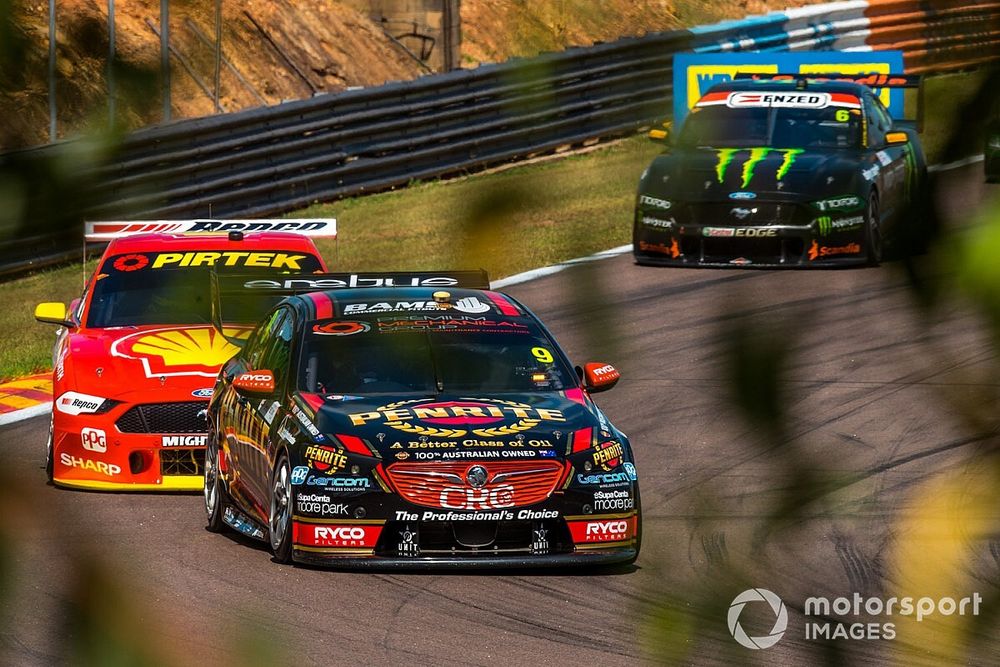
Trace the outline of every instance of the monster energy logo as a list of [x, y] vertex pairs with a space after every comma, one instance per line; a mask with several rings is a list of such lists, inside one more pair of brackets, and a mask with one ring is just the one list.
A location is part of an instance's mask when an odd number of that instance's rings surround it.
[[834, 219], [830, 216], [822, 216], [815, 219], [819, 232], [822, 236], [826, 236], [834, 232], [858, 228], [863, 225], [864, 219], [862, 216], [858, 216], [847, 218], [842, 218]]
[[[782, 153], [783, 159], [776, 172], [776, 179], [781, 181], [788, 172], [799, 154], [803, 153], [803, 149], [789, 149], [753, 148], [749, 151], [748, 159], [743, 163], [741, 188], [746, 188], [753, 178], [756, 166], [772, 152]], [[717, 179], [720, 184], [724, 182], [727, 169], [741, 149], [719, 149], [716, 170]]]

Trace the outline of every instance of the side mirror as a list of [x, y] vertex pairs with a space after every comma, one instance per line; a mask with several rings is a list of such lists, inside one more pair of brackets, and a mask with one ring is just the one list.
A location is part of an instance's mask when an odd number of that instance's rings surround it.
[[36, 320], [44, 323], [54, 324], [68, 328], [72, 328], [78, 325], [74, 322], [69, 320], [66, 307], [63, 303], [55, 302], [45, 302], [37, 305], [34, 312], [34, 316]]
[[648, 136], [649, 139], [655, 142], [667, 145], [671, 144], [671, 130], [667, 127], [649, 129]]
[[584, 388], [591, 393], [606, 391], [615, 386], [620, 378], [620, 373], [611, 364], [593, 363], [587, 363], [584, 367]]
[[885, 140], [887, 145], [901, 145], [909, 142], [909, 136], [904, 132], [900, 132], [890, 132], [885, 135]]
[[236, 390], [241, 393], [253, 396], [267, 396], [273, 394], [275, 390], [275, 382], [273, 372], [269, 370], [256, 370], [241, 373], [236, 376], [233, 381], [233, 385]]

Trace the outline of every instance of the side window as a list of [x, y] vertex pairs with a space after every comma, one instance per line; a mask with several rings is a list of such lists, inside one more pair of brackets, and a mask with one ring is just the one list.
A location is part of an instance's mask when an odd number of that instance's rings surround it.
[[279, 321], [274, 323], [273, 335], [269, 335], [269, 342], [260, 359], [260, 363], [258, 367], [273, 370], [276, 388], [282, 388], [288, 375], [291, 358], [292, 342], [294, 335], [294, 316], [285, 309], [285, 316]]
[[888, 111], [882, 103], [877, 97], [873, 97], [876, 115], [879, 117], [881, 126], [884, 132], [888, 133], [892, 129], [893, 123], [891, 116]]
[[287, 312], [285, 308], [279, 308], [266, 317], [252, 336], [246, 357], [250, 368], [254, 370], [264, 368], [262, 364], [263, 359], [272, 345], [274, 340]]
[[865, 109], [867, 118], [868, 134], [868, 146], [871, 148], [880, 148], [884, 145], [886, 128], [882, 117], [880, 116], [875, 103], [871, 97], [865, 95]]

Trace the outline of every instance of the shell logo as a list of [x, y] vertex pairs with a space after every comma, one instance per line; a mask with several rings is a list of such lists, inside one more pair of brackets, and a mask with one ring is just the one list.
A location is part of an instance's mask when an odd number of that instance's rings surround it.
[[[119, 339], [112, 344], [111, 355], [141, 361], [147, 377], [189, 375], [216, 377], [219, 368], [240, 350], [212, 327], [184, 327], [142, 331]], [[236, 338], [247, 338], [252, 330], [248, 328], [225, 328], [225, 335]]]

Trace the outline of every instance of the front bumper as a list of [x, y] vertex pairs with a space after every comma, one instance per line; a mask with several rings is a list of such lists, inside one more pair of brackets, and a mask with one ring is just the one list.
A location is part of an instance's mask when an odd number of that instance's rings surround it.
[[450, 569], [478, 570], [483, 569], [516, 569], [599, 566], [633, 562], [638, 557], [635, 547], [602, 551], [531, 556], [431, 557], [404, 558], [372, 557], [323, 557], [309, 552], [293, 551], [293, 558], [297, 563], [348, 569], [380, 569], [403, 570]]
[[[181, 492], [200, 491], [203, 487], [203, 470], [205, 433], [196, 431], [205, 424], [188, 420], [177, 427], [184, 432], [163, 433], [145, 432], [140, 430], [158, 426], [152, 419], [139, 423], [133, 418], [139, 405], [122, 402], [105, 413], [71, 415], [56, 410], [53, 414], [53, 483], [61, 487], [98, 491]], [[201, 406], [199, 401], [189, 411]], [[166, 403], [141, 405], [174, 405]]]
[[772, 224], [762, 221], [747, 225], [734, 225], [727, 221], [720, 224], [674, 224], [667, 228], [650, 229], [643, 221], [639, 213], [634, 232], [633, 253], [638, 264], [673, 266], [740, 267], [803, 267], [862, 264], [866, 262], [865, 233], [863, 224], [852, 223], [854, 228], [844, 231], [830, 231], [824, 236], [815, 224], [799, 225]]

